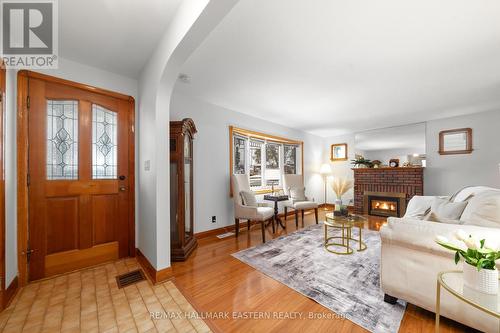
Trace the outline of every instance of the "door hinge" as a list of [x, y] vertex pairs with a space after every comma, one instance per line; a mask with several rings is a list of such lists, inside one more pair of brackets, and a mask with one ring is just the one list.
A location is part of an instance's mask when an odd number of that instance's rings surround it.
[[27, 102], [26, 100], [27, 106], [27, 108], [30, 108], [30, 96], [27, 96]]
[[30, 186], [30, 174], [27, 174], [27, 186]]
[[27, 255], [26, 256], [27, 263], [29, 263], [31, 258], [32, 253], [36, 252], [34, 251], [36, 250], [33, 250], [28, 247], [28, 249], [27, 250], [22, 252], [23, 255]]

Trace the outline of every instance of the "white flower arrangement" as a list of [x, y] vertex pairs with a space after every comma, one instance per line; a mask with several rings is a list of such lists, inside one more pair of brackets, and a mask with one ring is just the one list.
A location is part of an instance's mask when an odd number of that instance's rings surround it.
[[461, 257], [464, 259], [466, 263], [477, 268], [478, 272], [480, 269], [496, 270], [495, 261], [500, 259], [500, 250], [497, 242], [491, 240], [487, 241], [484, 239], [480, 240], [462, 230], [458, 230], [455, 234], [455, 238], [459, 241], [458, 245], [443, 236], [436, 236], [436, 243], [450, 250], [455, 251], [455, 262], [457, 265]]

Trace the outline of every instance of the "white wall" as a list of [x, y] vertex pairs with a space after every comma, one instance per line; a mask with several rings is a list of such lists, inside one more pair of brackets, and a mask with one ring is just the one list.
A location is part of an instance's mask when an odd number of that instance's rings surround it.
[[[336, 196], [331, 187], [331, 179], [337, 177], [353, 180], [353, 174], [351, 160], [355, 158], [355, 154], [358, 153], [355, 149], [355, 136], [354, 133], [337, 136], [324, 138], [323, 141], [325, 152], [324, 161], [331, 164], [332, 174], [328, 179], [327, 194], [327, 203], [334, 203]], [[344, 161], [336, 161], [334, 162], [330, 161], [330, 150], [332, 144], [339, 144], [345, 142], [348, 146], [348, 160]], [[349, 201], [354, 197], [352, 189], [342, 196], [342, 200], [344, 204], [349, 204]]]
[[[231, 9], [238, 0], [184, 0], [179, 7], [175, 16], [167, 28], [156, 49], [141, 72], [139, 83], [140, 102], [139, 137], [139, 218], [141, 222], [139, 226], [139, 248], [157, 270], [161, 270], [170, 266], [170, 253], [169, 146], [169, 113], [171, 93], [182, 64]], [[147, 162], [150, 166], [149, 171], [144, 167]]]
[[[323, 203], [323, 183], [321, 177], [318, 173], [324, 154], [322, 139], [307, 133], [211, 104], [180, 94], [174, 90], [170, 108], [170, 120], [180, 120], [184, 118], [193, 118], [198, 131], [195, 137], [194, 146], [194, 202], [195, 232], [201, 232], [234, 224], [233, 202], [229, 195], [229, 125], [297, 140], [304, 141], [304, 169], [306, 193], [320, 203]], [[217, 218], [217, 224], [211, 223], [211, 218], [214, 214]]]
[[[17, 84], [17, 71], [13, 70], [7, 70], [6, 108], [6, 232], [6, 285], [8, 286], [17, 274], [18, 270], [17, 263], [17, 192], [16, 188], [17, 176], [16, 169], [17, 165], [16, 155], [17, 151], [16, 136]], [[125, 94], [137, 98], [137, 81], [132, 79], [99, 69], [61, 58], [59, 60], [59, 69], [55, 70], [44, 70], [39, 72], [73, 81], [90, 85]]]
[[[424, 176], [424, 192], [428, 195], [440, 195], [451, 194], [465, 186], [472, 185], [485, 185], [500, 188], [500, 175], [499, 171], [500, 155], [500, 137], [499, 133], [500, 117], [500, 111], [492, 111], [432, 121], [427, 122], [426, 131], [426, 143], [427, 165]], [[439, 131], [466, 127], [472, 128], [473, 144], [474, 151], [470, 154], [458, 155], [439, 155]]]

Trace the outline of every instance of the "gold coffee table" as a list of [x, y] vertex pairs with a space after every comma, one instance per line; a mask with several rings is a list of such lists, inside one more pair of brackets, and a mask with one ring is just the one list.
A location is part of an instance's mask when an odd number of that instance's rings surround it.
[[[357, 242], [358, 244], [356, 251], [363, 251], [367, 249], [367, 245], [362, 240], [362, 229], [367, 221], [365, 217], [358, 215], [340, 216], [336, 216], [332, 213], [326, 213], [326, 220], [324, 223], [324, 229], [325, 237], [324, 246], [326, 250], [332, 253], [343, 255], [349, 255], [354, 253], [354, 248], [350, 247], [350, 242]], [[328, 228], [341, 229], [341, 236], [336, 236], [328, 237]], [[352, 234], [352, 228], [358, 228], [358, 237], [355, 239]], [[346, 249], [343, 251], [337, 251], [330, 249], [335, 247], [341, 247]], [[340, 242], [336, 242], [335, 240], [340, 240]]]

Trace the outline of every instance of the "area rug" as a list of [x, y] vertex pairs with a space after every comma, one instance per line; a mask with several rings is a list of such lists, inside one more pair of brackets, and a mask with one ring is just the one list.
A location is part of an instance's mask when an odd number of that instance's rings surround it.
[[[324, 236], [323, 224], [318, 224], [267, 242], [261, 245], [235, 253], [233, 256], [261, 272], [319, 303], [337, 314], [341, 315], [368, 330], [372, 332], [397, 332], [399, 328], [405, 309], [406, 304], [400, 300], [394, 306], [383, 301], [384, 295], [379, 286], [380, 256], [380, 237], [378, 232], [363, 229], [363, 240], [368, 246], [367, 250], [349, 255], [337, 255], [326, 251], [323, 246]], [[353, 231], [353, 235], [357, 235], [357, 231]]]

